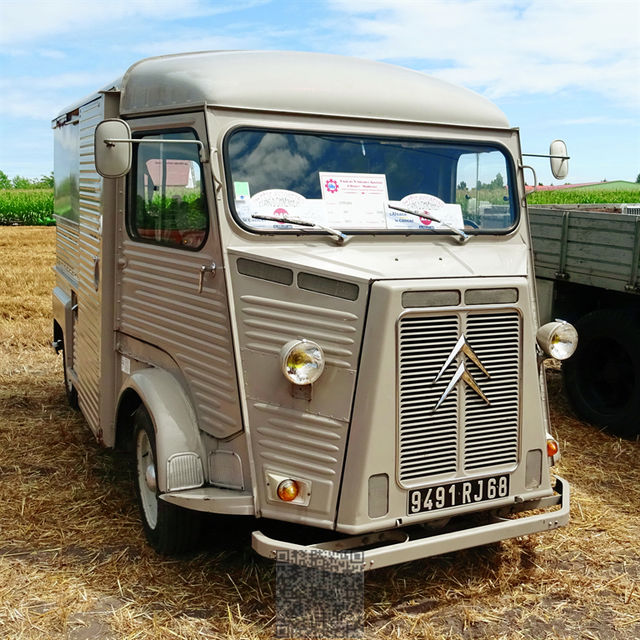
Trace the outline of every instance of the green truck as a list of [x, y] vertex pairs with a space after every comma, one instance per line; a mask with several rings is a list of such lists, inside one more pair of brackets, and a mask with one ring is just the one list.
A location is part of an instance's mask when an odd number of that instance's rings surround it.
[[578, 331], [579, 341], [576, 353], [562, 365], [563, 374], [567, 395], [576, 413], [585, 420], [620, 436], [633, 438], [640, 434], [640, 205], [564, 205], [560, 206], [533, 206], [529, 208], [541, 323], [558, 316], [574, 324]]

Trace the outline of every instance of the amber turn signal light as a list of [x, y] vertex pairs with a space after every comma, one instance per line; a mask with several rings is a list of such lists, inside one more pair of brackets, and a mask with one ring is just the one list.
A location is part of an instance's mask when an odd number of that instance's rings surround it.
[[549, 457], [553, 457], [558, 454], [559, 451], [559, 447], [558, 442], [552, 439], [547, 439], [547, 454]]
[[299, 486], [296, 481], [291, 479], [287, 479], [279, 483], [277, 490], [278, 497], [282, 500], [287, 502], [291, 502], [298, 496], [299, 492]]

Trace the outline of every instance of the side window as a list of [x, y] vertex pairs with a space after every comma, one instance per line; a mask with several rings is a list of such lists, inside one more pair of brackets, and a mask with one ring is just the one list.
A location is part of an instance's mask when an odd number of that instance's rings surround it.
[[133, 193], [130, 205], [129, 230], [134, 239], [193, 250], [201, 248], [206, 240], [208, 229], [208, 215], [203, 185], [198, 144], [176, 144], [150, 141], [156, 139], [169, 140], [196, 140], [195, 135], [191, 131], [144, 135], [140, 139], [149, 141], [134, 145]]
[[456, 185], [456, 200], [461, 206], [465, 220], [483, 229], [501, 230], [510, 228], [514, 222], [513, 210], [509, 202], [510, 198], [509, 189], [509, 172], [504, 154], [497, 150], [483, 150], [482, 152], [468, 153], [461, 154], [458, 161]]

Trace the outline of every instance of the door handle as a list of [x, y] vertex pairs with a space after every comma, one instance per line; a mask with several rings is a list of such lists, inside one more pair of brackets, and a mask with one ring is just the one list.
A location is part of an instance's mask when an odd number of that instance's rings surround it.
[[204, 278], [205, 273], [210, 272], [214, 277], [216, 272], [216, 265], [214, 261], [209, 265], [203, 265], [200, 267], [199, 276], [198, 294], [202, 293]]
[[99, 287], [100, 279], [100, 258], [96, 255], [93, 260], [93, 282], [95, 290], [98, 291]]

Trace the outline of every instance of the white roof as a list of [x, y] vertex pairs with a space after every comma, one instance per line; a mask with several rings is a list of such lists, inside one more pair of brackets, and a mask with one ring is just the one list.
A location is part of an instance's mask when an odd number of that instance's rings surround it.
[[246, 51], [212, 51], [174, 55], [145, 59], [132, 65], [124, 76], [121, 85], [121, 114], [129, 115], [208, 105], [238, 109], [332, 115], [418, 122], [430, 122], [498, 128], [510, 127], [506, 117], [493, 103], [475, 93], [409, 69], [372, 61], [317, 53]]

